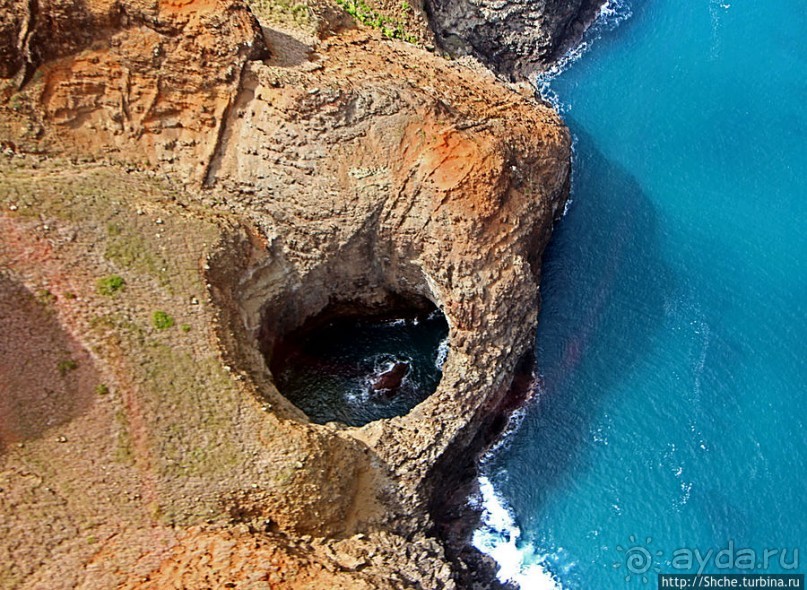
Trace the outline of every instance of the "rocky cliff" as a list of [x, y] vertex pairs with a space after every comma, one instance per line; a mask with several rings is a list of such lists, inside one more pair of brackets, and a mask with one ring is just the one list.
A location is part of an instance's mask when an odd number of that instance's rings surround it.
[[452, 54], [473, 55], [506, 79], [519, 80], [544, 69], [580, 40], [585, 29], [592, 21], [605, 0], [425, 0], [425, 8], [429, 16], [439, 44]]
[[[0, 584], [4, 587], [244, 587], [452, 588], [486, 576], [463, 552], [456, 491], [473, 471], [475, 455], [505, 419], [525, 387], [512, 379], [518, 367], [525, 372], [537, 319], [540, 254], [568, 192], [570, 140], [555, 112], [480, 69], [442, 59], [425, 50], [349, 24], [336, 6], [254, 4], [262, 24], [238, 0], [4, 3], [0, 39], [5, 81], [0, 88], [0, 173], [0, 327]], [[448, 319], [450, 348], [438, 390], [407, 415], [356, 428], [313, 424], [277, 391], [264, 356], [275, 341], [337, 302], [370, 309], [426, 298], [440, 308]]]

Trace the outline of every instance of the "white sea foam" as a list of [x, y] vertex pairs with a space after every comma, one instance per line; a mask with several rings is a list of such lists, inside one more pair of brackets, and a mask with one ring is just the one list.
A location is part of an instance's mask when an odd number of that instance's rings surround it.
[[373, 357], [373, 370], [376, 375], [389, 371], [395, 366], [397, 359], [389, 354], [378, 354]]
[[499, 565], [498, 578], [503, 582], [514, 582], [524, 589], [539, 590], [562, 590], [562, 586], [547, 568], [547, 557], [537, 554], [531, 543], [519, 543], [521, 532], [515, 521], [511, 511], [497, 494], [490, 480], [484, 476], [479, 479], [483, 511], [482, 526], [474, 532], [473, 543], [476, 548], [494, 558]]
[[632, 13], [629, 6], [625, 0], [607, 0], [600, 8], [597, 18], [603, 20], [605, 25], [612, 26], [616, 26], [630, 17]]
[[562, 213], [562, 217], [565, 217], [568, 213], [573, 203], [573, 199], [569, 198], [568, 198], [566, 202], [565, 201], [564, 209]]
[[439, 343], [436, 356], [435, 365], [438, 370], [442, 370], [445, 362], [447, 358], [449, 350], [449, 340], [447, 336]]
[[588, 52], [594, 42], [601, 37], [603, 32], [611, 30], [632, 16], [632, 11], [628, 0], [606, 0], [600, 9], [592, 25], [585, 35], [584, 40], [565, 54], [550, 68], [536, 77], [534, 84], [540, 95], [560, 113], [568, 112], [572, 107], [562, 102], [557, 94], [551, 87], [551, 81]]
[[369, 393], [371, 389], [372, 380], [368, 377], [353, 387], [346, 390], [345, 393], [345, 400], [350, 404], [354, 406], [361, 405], [369, 401]]
[[[549, 555], [541, 554], [530, 542], [521, 542], [521, 530], [517, 525], [513, 514], [506, 502], [496, 491], [490, 479], [484, 475], [479, 477], [480, 494], [480, 507], [482, 511], [482, 524], [474, 533], [472, 542], [476, 548], [492, 557], [499, 564], [498, 578], [502, 581], [515, 583], [522, 589], [549, 590], [563, 590], [561, 583], [551, 572], [548, 564]], [[519, 428], [526, 414], [526, 407], [521, 407], [513, 412], [504, 431], [495, 445], [487, 452], [486, 457], [493, 457], [511, 442], [511, 433]], [[536, 400], [540, 399], [540, 382], [535, 378], [536, 388], [534, 395]], [[486, 458], [482, 459], [482, 468], [485, 469]]]

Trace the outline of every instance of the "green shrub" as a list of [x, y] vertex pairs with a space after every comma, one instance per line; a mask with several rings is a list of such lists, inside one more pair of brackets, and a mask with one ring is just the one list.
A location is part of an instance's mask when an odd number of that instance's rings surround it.
[[46, 305], [50, 305], [54, 304], [57, 298], [50, 290], [46, 289], [41, 289], [36, 292], [36, 297], [42, 304]]
[[172, 317], [164, 311], [158, 310], [153, 313], [152, 318], [152, 322], [155, 328], [159, 330], [162, 330], [170, 328], [175, 324], [174, 318]]
[[98, 279], [96, 285], [98, 293], [105, 296], [112, 296], [125, 288], [126, 283], [124, 279], [117, 275], [110, 275]]
[[[382, 34], [387, 37], [393, 39], [399, 39], [412, 44], [417, 44], [418, 40], [416, 36], [408, 33], [401, 22], [378, 13], [367, 5], [364, 0], [336, 0], [337, 4], [344, 8], [347, 13], [363, 24], [381, 30]], [[412, 7], [406, 2], [401, 3], [402, 17]]]

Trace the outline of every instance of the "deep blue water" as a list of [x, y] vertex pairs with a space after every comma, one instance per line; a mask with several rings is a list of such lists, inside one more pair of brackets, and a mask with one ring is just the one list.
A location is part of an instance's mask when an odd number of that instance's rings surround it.
[[[572, 206], [557, 228], [544, 261], [543, 306], [536, 340], [542, 381], [539, 393], [505, 443], [489, 457], [483, 482], [489, 527], [477, 532], [476, 543], [495, 553], [504, 567], [502, 574], [523, 581], [523, 587], [577, 589], [656, 588], [656, 572], [679, 572], [671, 560], [695, 551], [743, 550], [788, 549], [782, 565], [776, 555], [766, 571], [807, 572], [807, 230], [807, 4], [798, 0], [635, 0], [616, 9], [627, 20], [592, 31], [588, 50], [549, 83], [577, 140]], [[645, 547], [653, 558], [646, 572], [627, 570], [626, 553], [634, 546]], [[742, 571], [723, 568], [712, 560], [704, 571]]]

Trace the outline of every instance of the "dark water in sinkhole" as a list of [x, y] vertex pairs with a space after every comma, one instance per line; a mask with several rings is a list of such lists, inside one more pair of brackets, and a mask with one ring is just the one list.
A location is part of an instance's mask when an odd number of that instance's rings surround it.
[[[442, 313], [436, 310], [429, 313], [398, 314], [394, 317], [340, 317], [314, 329], [303, 329], [286, 337], [273, 356], [271, 366], [279, 391], [317, 423], [336, 421], [351, 426], [361, 426], [375, 420], [404, 415], [435, 391], [442, 375], [442, 366], [448, 350], [448, 325]], [[393, 383], [394, 387], [384, 388], [380, 381], [386, 374]]]

